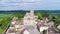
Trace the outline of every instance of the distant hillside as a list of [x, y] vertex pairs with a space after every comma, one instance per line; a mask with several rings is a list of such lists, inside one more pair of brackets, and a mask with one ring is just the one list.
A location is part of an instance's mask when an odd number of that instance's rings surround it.
[[13, 13], [18, 14], [25, 14], [26, 12], [30, 12], [28, 11], [19, 10], [16, 10], [12, 11], [0, 11], [0, 15], [1, 14], [5, 13], [3, 14], [9, 14]]
[[[35, 13], [39, 13], [50, 14], [60, 14], [60, 10], [35, 10]], [[25, 13], [30, 11], [24, 10], [26, 11], [22, 10], [15, 10], [13, 11], [0, 11], [0, 15], [2, 13], [8, 13], [6, 14], [13, 13], [20, 13], [18, 14], [22, 13], [20, 14], [25, 14]]]
[[42, 13], [53, 14], [51, 13], [56, 14], [60, 14], [60, 10], [35, 10], [35, 14], [36, 12], [40, 13]]

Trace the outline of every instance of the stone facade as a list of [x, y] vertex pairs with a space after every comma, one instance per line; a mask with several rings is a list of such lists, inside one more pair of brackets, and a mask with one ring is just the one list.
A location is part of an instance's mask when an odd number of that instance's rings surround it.
[[30, 13], [26, 13], [26, 14], [23, 19], [23, 24], [26, 25], [32, 25], [36, 24], [35, 20], [39, 17], [34, 15], [34, 11], [30, 11]]

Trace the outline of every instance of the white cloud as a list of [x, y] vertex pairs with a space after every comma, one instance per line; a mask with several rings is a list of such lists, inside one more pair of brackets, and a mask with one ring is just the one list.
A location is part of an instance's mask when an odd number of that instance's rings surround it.
[[[60, 9], [59, 5], [60, 7], [60, 0], [1, 0], [0, 3], [0, 10], [17, 10], [17, 9], [21, 10], [22, 8], [22, 10], [25, 9]], [[53, 7], [54, 8], [52, 8], [52, 7]]]
[[34, 2], [36, 0], [23, 0], [23, 2]]

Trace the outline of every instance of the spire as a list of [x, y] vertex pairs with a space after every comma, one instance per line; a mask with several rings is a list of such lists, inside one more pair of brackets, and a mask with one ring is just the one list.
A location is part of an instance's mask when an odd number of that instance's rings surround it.
[[30, 13], [34, 13], [34, 10], [30, 10]]
[[32, 16], [34, 16], [34, 10], [30, 10], [31, 17]]

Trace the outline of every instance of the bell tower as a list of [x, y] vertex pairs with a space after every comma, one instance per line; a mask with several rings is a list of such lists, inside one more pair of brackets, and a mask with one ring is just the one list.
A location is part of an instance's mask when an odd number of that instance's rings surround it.
[[30, 10], [30, 13], [33, 17], [34, 13], [34, 10]]
[[30, 13], [34, 13], [34, 10], [30, 10]]

